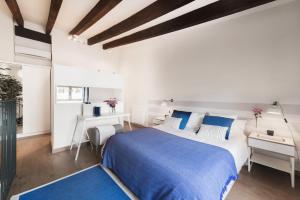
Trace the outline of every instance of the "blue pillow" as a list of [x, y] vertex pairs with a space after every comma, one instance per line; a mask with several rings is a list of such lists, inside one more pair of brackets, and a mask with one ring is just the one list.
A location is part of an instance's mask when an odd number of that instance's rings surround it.
[[234, 120], [234, 119], [222, 117], [216, 116], [211, 116], [205, 115], [204, 119], [203, 120], [203, 124], [210, 125], [226, 127], [228, 127], [228, 129], [226, 133], [225, 139], [227, 140], [229, 139], [230, 131], [232, 124]]
[[183, 129], [185, 128], [188, 121], [192, 112], [188, 112], [182, 111], [174, 110], [172, 114], [172, 117], [179, 118], [181, 118], [182, 119], [180, 125], [179, 124], [179, 129]]

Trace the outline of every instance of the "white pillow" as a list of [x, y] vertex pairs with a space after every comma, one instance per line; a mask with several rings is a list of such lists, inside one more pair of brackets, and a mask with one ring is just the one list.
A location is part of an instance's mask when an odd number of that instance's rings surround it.
[[170, 128], [179, 129], [180, 124], [182, 120], [182, 118], [168, 117], [167, 117], [164, 122], [163, 125]]
[[185, 130], [192, 131], [196, 133], [199, 129], [202, 123], [203, 119], [205, 115], [206, 114], [201, 113], [197, 113], [193, 112], [190, 116], [185, 128]]
[[246, 126], [247, 121], [245, 120], [234, 120], [233, 124], [232, 122], [231, 131], [230, 130], [232, 136], [233, 133], [234, 134], [244, 134]]
[[202, 124], [200, 129], [198, 133], [197, 134], [198, 137], [206, 139], [210, 139], [222, 141], [225, 141], [226, 131], [227, 133], [228, 127], [216, 126]]

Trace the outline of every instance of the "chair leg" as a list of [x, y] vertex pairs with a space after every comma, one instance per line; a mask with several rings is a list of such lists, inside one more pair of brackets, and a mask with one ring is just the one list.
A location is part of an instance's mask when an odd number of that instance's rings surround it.
[[91, 153], [93, 150], [93, 145], [91, 141], [90, 143], [91, 149]]

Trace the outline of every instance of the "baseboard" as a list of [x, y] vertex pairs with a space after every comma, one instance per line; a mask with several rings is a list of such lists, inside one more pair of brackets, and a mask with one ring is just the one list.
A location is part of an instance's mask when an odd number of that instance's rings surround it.
[[42, 135], [51, 134], [50, 132], [52, 131], [49, 130], [44, 131], [31, 133], [21, 133], [17, 134], [17, 140], [22, 139], [31, 138], [29, 137], [34, 137]]
[[[131, 122], [131, 125], [137, 128], [144, 128], [147, 126], [142, 125], [137, 123]], [[126, 123], [128, 123], [128, 121], [123, 121]]]
[[52, 154], [53, 154], [65, 151], [70, 149], [70, 146], [65, 146], [67, 147], [62, 147], [54, 149], [52, 149]]
[[[52, 154], [54, 154], [69, 150], [70, 150], [70, 145], [66, 146], [53, 149], [52, 150]], [[87, 145], [88, 142], [83, 142], [81, 145], [82, 148], [82, 145]], [[77, 149], [77, 146], [75, 145], [74, 144], [73, 149]]]

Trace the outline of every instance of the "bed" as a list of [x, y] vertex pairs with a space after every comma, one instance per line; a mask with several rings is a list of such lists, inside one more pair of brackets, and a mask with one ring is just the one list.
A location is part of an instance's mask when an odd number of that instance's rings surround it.
[[246, 161], [248, 154], [246, 139], [246, 135], [234, 130], [229, 140], [223, 141], [219, 141], [200, 138], [193, 132], [189, 131], [174, 129], [161, 125], [151, 128], [141, 129], [124, 134], [118, 134], [110, 138], [106, 143], [103, 154], [102, 165], [112, 171], [121, 181], [124, 185], [140, 199], [162, 199], [166, 200], [171, 199], [195, 199], [208, 200], [225, 199], [227, 194], [234, 182], [238, 177], [238, 173]]

